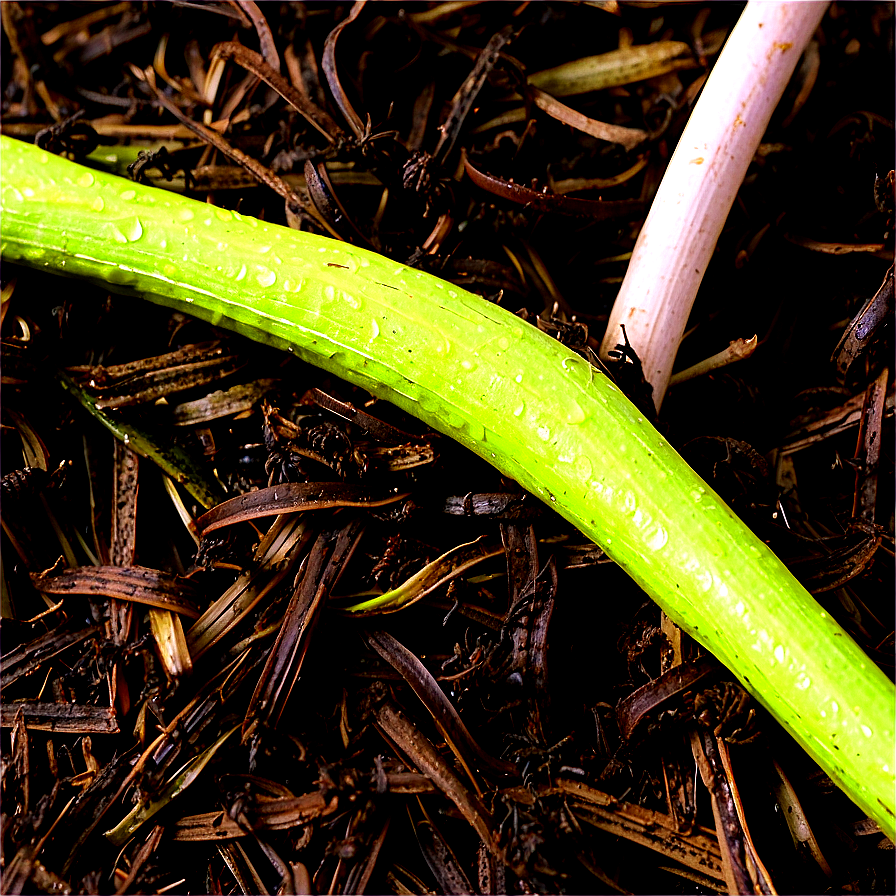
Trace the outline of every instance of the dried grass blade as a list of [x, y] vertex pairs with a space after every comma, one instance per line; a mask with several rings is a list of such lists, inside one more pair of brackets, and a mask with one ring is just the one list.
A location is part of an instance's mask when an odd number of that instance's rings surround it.
[[351, 605], [338, 608], [341, 612], [359, 616], [396, 612], [417, 602], [439, 587], [462, 575], [478, 563], [503, 553], [503, 548], [498, 545], [485, 543], [485, 535], [476, 541], [457, 546], [433, 561], [397, 588], [385, 593]]
[[319, 535], [312, 549], [304, 573], [291, 598], [279, 633], [249, 704], [242, 729], [244, 741], [260, 727], [274, 727], [278, 724], [292, 690], [298, 679], [310, 639], [325, 601], [357, 544], [363, 529], [363, 520], [355, 519], [339, 530], [328, 530]]
[[227, 500], [206, 513], [196, 521], [197, 532], [204, 535], [228, 525], [260, 518], [306, 510], [332, 509], [338, 507], [379, 507], [400, 501], [407, 497], [408, 493], [374, 497], [367, 486], [344, 483], [325, 482], [307, 483], [287, 483], [262, 489]]
[[23, 702], [5, 703], [0, 706], [0, 727], [9, 728], [15, 726], [17, 714], [21, 713], [26, 728], [30, 730], [49, 731], [70, 734], [118, 734], [119, 730], [116, 714], [112, 707], [46, 702]]
[[182, 614], [194, 619], [200, 616], [200, 596], [195, 586], [180, 577], [161, 571], [138, 566], [125, 567], [108, 566], [80, 567], [52, 572], [30, 574], [36, 589], [48, 594], [76, 594], [99, 595], [142, 604]]

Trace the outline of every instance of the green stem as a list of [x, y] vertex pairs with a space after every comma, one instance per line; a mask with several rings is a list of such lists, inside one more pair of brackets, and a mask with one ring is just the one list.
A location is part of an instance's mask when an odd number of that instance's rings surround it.
[[1, 138], [2, 258], [98, 282], [109, 290], [144, 297], [287, 350], [390, 401], [468, 447], [547, 502], [605, 550], [685, 630], [723, 662], [858, 805], [894, 836], [894, 688], [887, 678], [713, 491], [698, 477], [609, 380], [568, 349], [506, 311], [441, 280], [353, 246], [281, 227], [89, 170], [8, 138]]

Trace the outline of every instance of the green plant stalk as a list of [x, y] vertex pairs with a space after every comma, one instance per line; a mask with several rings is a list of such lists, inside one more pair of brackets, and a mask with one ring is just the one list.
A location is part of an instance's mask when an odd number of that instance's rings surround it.
[[84, 168], [9, 138], [0, 138], [0, 200], [3, 259], [91, 280], [111, 290], [164, 304], [285, 350], [371, 391], [460, 442], [540, 497], [604, 549], [683, 628], [724, 663], [858, 805], [894, 837], [894, 687], [773, 554], [673, 450], [610, 381], [575, 354], [510, 313], [437, 278], [349, 245], [274, 225]]

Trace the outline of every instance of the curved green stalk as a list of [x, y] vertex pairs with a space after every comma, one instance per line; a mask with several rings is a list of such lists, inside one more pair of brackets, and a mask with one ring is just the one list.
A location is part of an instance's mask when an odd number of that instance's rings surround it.
[[272, 225], [165, 192], [92, 171], [8, 138], [2, 138], [2, 258], [92, 280], [113, 291], [145, 297], [285, 349], [390, 401], [468, 447], [539, 496], [603, 548], [682, 627], [723, 662], [844, 790], [894, 837], [894, 688], [887, 678], [711, 489], [698, 477], [612, 383], [574, 353], [506, 311], [437, 278], [350, 245]]

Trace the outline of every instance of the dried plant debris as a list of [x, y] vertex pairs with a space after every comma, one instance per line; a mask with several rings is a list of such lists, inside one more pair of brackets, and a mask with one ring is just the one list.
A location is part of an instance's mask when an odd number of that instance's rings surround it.
[[[110, 297], [104, 290], [6, 266], [2, 272], [2, 708], [2, 891], [12, 893], [496, 893], [893, 892], [892, 844], [826, 780], [766, 714], [597, 550], [549, 509], [464, 451], [369, 394], [283, 355], [184, 316]], [[740, 11], [738, 4], [570, 3], [3, 3], [2, 133], [237, 211], [363, 245], [474, 290], [531, 321], [593, 363], [633, 245], [693, 103]], [[738, 195], [680, 347], [673, 386], [656, 423], [891, 677], [893, 673], [893, 5], [836, 3], [800, 64]], [[651, 418], [656, 416], [636, 353], [621, 344], [609, 372]]]

